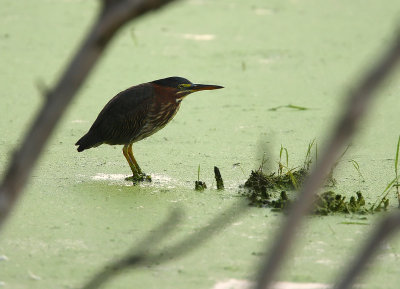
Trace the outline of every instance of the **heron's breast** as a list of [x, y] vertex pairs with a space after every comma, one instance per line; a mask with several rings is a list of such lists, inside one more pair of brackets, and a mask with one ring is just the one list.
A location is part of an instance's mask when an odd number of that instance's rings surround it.
[[147, 137], [153, 134], [164, 127], [167, 123], [173, 119], [180, 107], [180, 103], [167, 102], [165, 103], [161, 103], [152, 107], [149, 112], [144, 125], [139, 134], [134, 141], [138, 141]]

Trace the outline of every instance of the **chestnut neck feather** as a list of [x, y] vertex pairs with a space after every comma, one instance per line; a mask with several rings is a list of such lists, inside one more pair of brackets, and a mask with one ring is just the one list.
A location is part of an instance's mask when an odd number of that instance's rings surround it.
[[155, 96], [157, 100], [163, 103], [167, 102], [171, 102], [176, 103], [176, 94], [178, 90], [177, 88], [162, 86], [154, 84], [153, 84]]

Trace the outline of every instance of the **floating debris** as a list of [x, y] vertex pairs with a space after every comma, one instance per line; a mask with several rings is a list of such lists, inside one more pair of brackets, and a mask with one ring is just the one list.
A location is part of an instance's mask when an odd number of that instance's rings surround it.
[[338, 224], [351, 225], [358, 225], [367, 226], [371, 225], [370, 223], [358, 222], [341, 222]]
[[353, 166], [356, 170], [363, 183], [365, 182], [365, 179], [362, 173], [361, 172], [360, 167], [357, 161], [356, 161], [352, 159], [353, 160], [348, 161], [350, 162], [354, 165]]
[[220, 171], [218, 167], [214, 166], [214, 173], [216, 181], [218, 191], [219, 190], [224, 190], [224, 185], [222, 177]]
[[277, 111], [279, 109], [284, 108], [288, 108], [298, 110], [309, 110], [309, 108], [295, 105], [290, 104], [288, 105], [283, 105], [275, 107], [269, 109], [269, 111]]

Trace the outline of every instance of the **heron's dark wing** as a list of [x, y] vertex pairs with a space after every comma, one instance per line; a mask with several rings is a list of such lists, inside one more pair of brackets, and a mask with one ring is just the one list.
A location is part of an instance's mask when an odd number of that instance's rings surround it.
[[140, 131], [143, 126], [154, 97], [154, 91], [152, 85], [148, 83], [137, 85], [121, 92], [111, 99], [102, 110], [93, 124], [89, 132], [97, 136], [99, 142], [111, 144], [125, 144], [130, 142]]

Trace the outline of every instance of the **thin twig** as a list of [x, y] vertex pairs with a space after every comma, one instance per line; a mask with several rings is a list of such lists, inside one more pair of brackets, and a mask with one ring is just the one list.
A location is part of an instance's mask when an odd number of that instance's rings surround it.
[[174, 0], [103, 0], [103, 8], [92, 28], [73, 59], [68, 66], [55, 87], [48, 92], [44, 104], [24, 139], [19, 149], [15, 150], [9, 166], [4, 175], [0, 188], [0, 228], [19, 196], [27, 181], [33, 168], [56, 125], [70, 102], [84, 82], [95, 65], [117, 30], [130, 20], [165, 5]]
[[262, 289], [269, 288], [277, 273], [290, 247], [295, 239], [296, 231], [300, 229], [304, 216], [310, 212], [312, 208], [313, 198], [318, 188], [322, 186], [326, 176], [337, 158], [341, 149], [348, 144], [356, 129], [362, 117], [366, 113], [372, 97], [377, 90], [394, 69], [400, 59], [400, 35], [397, 34], [396, 40], [387, 52], [375, 66], [364, 76], [354, 90], [350, 91], [348, 95], [349, 103], [346, 111], [343, 116], [339, 121], [331, 136], [325, 151], [319, 159], [317, 165], [305, 182], [297, 200], [293, 205], [285, 222], [274, 243], [269, 251], [270, 253], [262, 266], [258, 276], [257, 289]]

